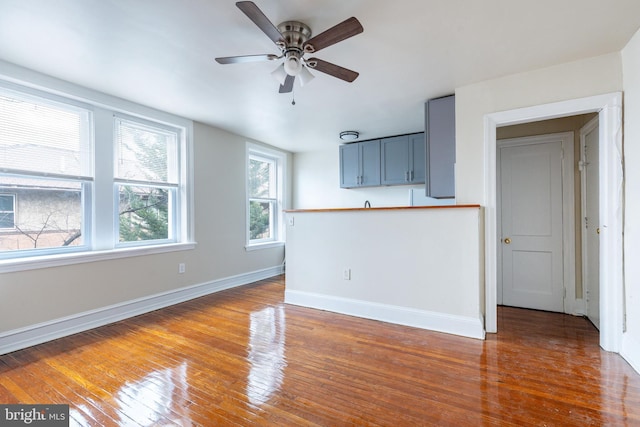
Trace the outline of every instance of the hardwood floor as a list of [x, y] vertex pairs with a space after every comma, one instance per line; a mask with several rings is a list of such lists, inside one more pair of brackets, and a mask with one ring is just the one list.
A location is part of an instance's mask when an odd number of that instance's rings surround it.
[[228, 425], [415, 426], [428, 425], [477, 426], [507, 425], [568, 426], [640, 425], [640, 377], [620, 356], [599, 350], [597, 331], [587, 320], [570, 316], [503, 307], [499, 308], [499, 333], [481, 341], [329, 313], [283, 304], [284, 278], [280, 277], [219, 293], [69, 337], [0, 356], [0, 403], [70, 403], [72, 425], [146, 425], [207, 426]]

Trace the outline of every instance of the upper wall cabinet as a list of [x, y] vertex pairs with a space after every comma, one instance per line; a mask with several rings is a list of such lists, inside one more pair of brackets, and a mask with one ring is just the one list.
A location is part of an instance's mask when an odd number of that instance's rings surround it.
[[425, 133], [416, 134], [385, 138], [380, 141], [381, 147], [381, 185], [387, 185], [412, 184], [420, 184], [425, 182]]
[[429, 100], [426, 104], [425, 112], [426, 128], [426, 196], [437, 198], [455, 198], [455, 95]]
[[340, 145], [340, 188], [350, 188], [372, 186], [376, 186], [380, 185], [380, 140], [376, 140]]

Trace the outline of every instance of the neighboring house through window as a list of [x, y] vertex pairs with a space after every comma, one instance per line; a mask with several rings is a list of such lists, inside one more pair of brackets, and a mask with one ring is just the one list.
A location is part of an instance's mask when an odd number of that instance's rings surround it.
[[85, 106], [74, 103], [67, 103], [10, 90], [0, 90], [0, 193], [13, 193], [13, 225], [10, 231], [5, 230], [0, 233], [0, 255], [13, 256], [24, 251], [32, 254], [47, 253], [55, 248], [65, 248], [69, 250], [86, 249], [89, 242], [87, 226], [91, 213], [91, 186], [93, 182], [92, 141], [90, 131], [92, 114]]
[[124, 246], [156, 246], [190, 242], [191, 231], [188, 196], [190, 192], [187, 171], [187, 121], [176, 118], [180, 125], [169, 124], [164, 114], [162, 122], [123, 113], [107, 109], [103, 103], [96, 105], [73, 100], [13, 84], [0, 82], [0, 260], [73, 252], [108, 251]]
[[283, 204], [286, 163], [286, 155], [282, 152], [265, 148], [255, 144], [247, 144], [247, 249], [268, 247], [278, 244], [282, 244], [284, 240], [283, 225]]

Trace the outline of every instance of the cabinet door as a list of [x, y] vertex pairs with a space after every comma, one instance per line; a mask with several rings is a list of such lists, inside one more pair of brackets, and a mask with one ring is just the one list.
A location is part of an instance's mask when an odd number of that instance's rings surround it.
[[360, 146], [361, 167], [360, 180], [360, 186], [379, 186], [381, 182], [380, 177], [380, 170], [381, 166], [380, 161], [380, 140], [373, 141], [368, 141], [357, 144]]
[[409, 135], [409, 144], [412, 150], [411, 163], [411, 184], [418, 184], [425, 183], [425, 169], [426, 164], [425, 157], [425, 148], [426, 144], [425, 139], [425, 133]]
[[340, 188], [347, 188], [358, 187], [360, 180], [360, 166], [359, 143], [353, 143], [340, 146]]
[[380, 141], [381, 151], [381, 184], [385, 185], [408, 184], [410, 179], [410, 148], [408, 136], [401, 136], [397, 137], [385, 138]]
[[435, 198], [449, 198], [455, 196], [454, 174], [455, 156], [455, 96], [449, 96], [428, 101], [426, 111], [426, 131], [427, 135], [426, 156], [426, 195]]

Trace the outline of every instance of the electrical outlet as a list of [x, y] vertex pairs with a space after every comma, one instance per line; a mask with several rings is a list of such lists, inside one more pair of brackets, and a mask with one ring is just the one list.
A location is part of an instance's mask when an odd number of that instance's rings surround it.
[[185, 263], [180, 263], [179, 262], [178, 273], [181, 274], [185, 273], [186, 269], [186, 267]]
[[290, 226], [294, 226], [294, 218], [295, 217], [291, 216], [289, 217], [288, 218], [288, 225]]
[[351, 272], [350, 268], [345, 268], [343, 271], [343, 279], [346, 280], [351, 280]]

